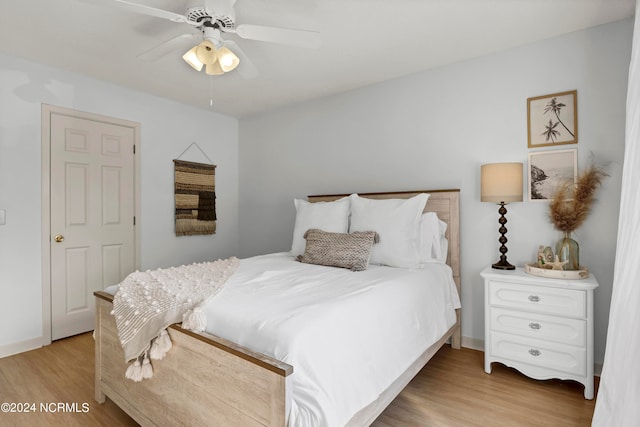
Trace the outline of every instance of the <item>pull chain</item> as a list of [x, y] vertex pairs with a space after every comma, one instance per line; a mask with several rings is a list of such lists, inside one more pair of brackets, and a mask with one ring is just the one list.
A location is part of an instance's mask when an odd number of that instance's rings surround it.
[[213, 75], [209, 75], [210, 85], [210, 104], [209, 102], [210, 107], [213, 107]]

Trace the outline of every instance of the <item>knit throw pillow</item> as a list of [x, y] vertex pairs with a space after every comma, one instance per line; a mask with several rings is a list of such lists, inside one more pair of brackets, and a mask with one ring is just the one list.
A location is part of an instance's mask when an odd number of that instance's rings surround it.
[[345, 268], [355, 271], [359, 271], [366, 270], [368, 266], [372, 247], [378, 240], [378, 234], [373, 231], [361, 231], [350, 233], [339, 233], [327, 232], [317, 229], [310, 229], [305, 232], [304, 236], [306, 243], [304, 254], [297, 257], [298, 261], [305, 263]]

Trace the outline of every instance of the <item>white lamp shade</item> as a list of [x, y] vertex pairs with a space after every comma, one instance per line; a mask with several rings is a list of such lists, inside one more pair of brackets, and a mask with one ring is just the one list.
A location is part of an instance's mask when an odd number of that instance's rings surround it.
[[494, 163], [492, 164], [486, 164], [481, 166], [481, 202], [487, 202], [503, 203], [520, 202], [523, 200], [523, 163]]
[[219, 62], [217, 61], [211, 64], [206, 64], [205, 71], [206, 74], [211, 75], [220, 75], [224, 74], [224, 72], [220, 66]]
[[225, 73], [231, 71], [237, 67], [240, 61], [239, 59], [232, 51], [225, 47], [223, 47], [218, 50], [218, 61], [220, 64], [220, 66]]
[[202, 62], [198, 60], [196, 52], [198, 47], [199, 46], [195, 46], [183, 55], [183, 59], [193, 68], [197, 71], [201, 71], [203, 64]]
[[199, 44], [196, 49], [196, 53], [198, 60], [204, 64], [213, 64], [217, 59], [217, 54], [215, 46], [210, 40], [205, 40]]

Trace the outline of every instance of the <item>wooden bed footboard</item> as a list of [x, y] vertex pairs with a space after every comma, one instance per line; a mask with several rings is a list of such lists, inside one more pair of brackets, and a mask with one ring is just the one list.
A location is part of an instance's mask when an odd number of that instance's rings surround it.
[[174, 324], [167, 329], [174, 346], [163, 360], [153, 361], [154, 377], [136, 383], [124, 377], [127, 366], [118, 337], [114, 318], [111, 314], [113, 295], [100, 291], [95, 293], [96, 299], [95, 356], [95, 400], [102, 404], [107, 396], [142, 426], [153, 425], [280, 426], [285, 426], [290, 402], [290, 377], [294, 369], [289, 365], [237, 345], [221, 338], [204, 333], [200, 334], [185, 330]]

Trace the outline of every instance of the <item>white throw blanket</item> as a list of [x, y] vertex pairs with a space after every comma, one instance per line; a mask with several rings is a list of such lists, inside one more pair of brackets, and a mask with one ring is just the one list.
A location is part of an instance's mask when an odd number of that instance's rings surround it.
[[183, 328], [201, 332], [206, 326], [206, 318], [202, 313], [201, 306], [210, 298], [217, 294], [239, 265], [239, 259], [232, 257], [227, 259], [143, 272], [135, 272], [128, 275], [120, 285], [114, 297], [112, 313], [115, 317], [118, 335], [124, 351], [125, 361], [136, 360], [127, 370], [126, 377], [136, 381], [152, 377], [153, 373], [149, 359], [162, 359], [172, 345], [165, 329], [172, 324], [182, 321]]

